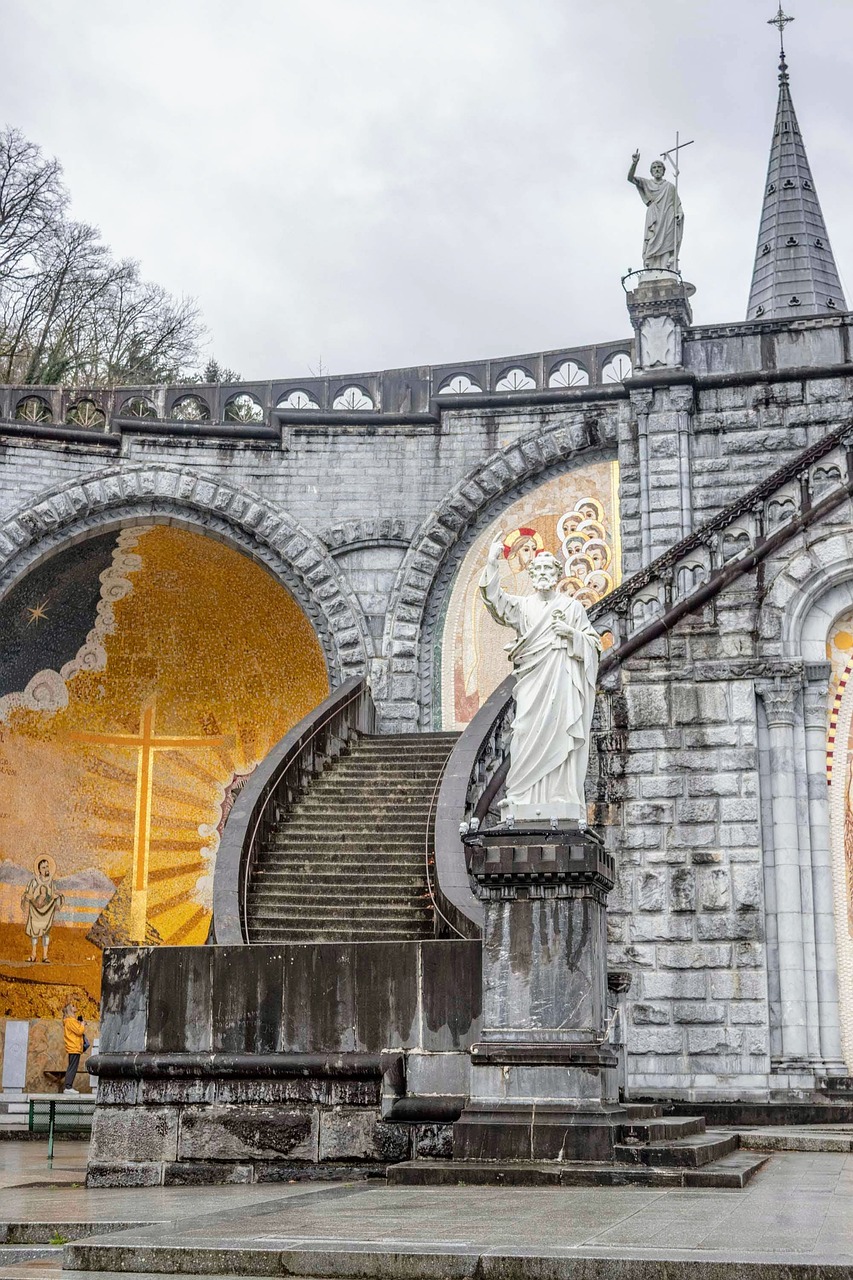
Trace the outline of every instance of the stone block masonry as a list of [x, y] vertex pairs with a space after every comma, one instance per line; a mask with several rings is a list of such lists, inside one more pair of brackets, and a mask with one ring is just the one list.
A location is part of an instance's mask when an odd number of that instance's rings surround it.
[[460, 1079], [466, 1079], [469, 1047], [480, 1031], [480, 942], [412, 943], [125, 949], [105, 952], [105, 998], [100, 1051], [93, 1063], [100, 1078], [87, 1177], [93, 1187], [379, 1176], [389, 1164], [420, 1154], [440, 1154], [449, 1142], [449, 1126], [413, 1116], [410, 1123], [392, 1123], [382, 1104], [383, 1079], [394, 1079], [393, 1092], [405, 1092], [407, 1055], [415, 1054], [421, 1089], [440, 1098], [458, 1096]]

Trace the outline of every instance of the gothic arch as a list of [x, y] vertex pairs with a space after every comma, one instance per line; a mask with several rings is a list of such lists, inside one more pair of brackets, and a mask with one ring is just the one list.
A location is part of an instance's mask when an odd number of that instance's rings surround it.
[[572, 420], [534, 429], [490, 456], [462, 479], [417, 530], [400, 567], [387, 612], [383, 647], [388, 663], [388, 696], [383, 702], [385, 725], [396, 731], [417, 729], [432, 701], [434, 639], [446, 590], [471, 542], [501, 507], [543, 481], [584, 462], [616, 455], [616, 423], [614, 417], [578, 415]]
[[72, 542], [115, 527], [146, 521], [169, 521], [222, 540], [266, 567], [293, 595], [314, 626], [324, 652], [332, 685], [364, 671], [366, 626], [360, 606], [323, 544], [285, 511], [251, 491], [178, 466], [160, 465], [108, 469], [48, 492], [0, 526], [0, 596], [44, 558]]

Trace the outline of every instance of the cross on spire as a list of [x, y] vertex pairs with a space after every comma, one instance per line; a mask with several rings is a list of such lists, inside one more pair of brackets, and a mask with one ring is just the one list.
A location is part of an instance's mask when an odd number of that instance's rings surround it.
[[780, 0], [778, 12], [774, 17], [768, 20], [768, 24], [778, 28], [780, 40], [780, 76], [787, 77], [787, 67], [785, 58], [784, 43], [784, 30], [787, 24], [795, 20], [794, 17], [785, 14]]

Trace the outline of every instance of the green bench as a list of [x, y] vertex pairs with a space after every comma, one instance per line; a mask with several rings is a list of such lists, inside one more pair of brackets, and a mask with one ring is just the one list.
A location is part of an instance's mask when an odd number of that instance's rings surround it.
[[54, 1142], [56, 1133], [72, 1133], [84, 1136], [91, 1132], [95, 1101], [94, 1095], [90, 1095], [86, 1097], [56, 1096], [37, 1098], [31, 1097], [29, 1101], [29, 1121], [28, 1126], [31, 1133], [48, 1133], [48, 1161], [53, 1159]]

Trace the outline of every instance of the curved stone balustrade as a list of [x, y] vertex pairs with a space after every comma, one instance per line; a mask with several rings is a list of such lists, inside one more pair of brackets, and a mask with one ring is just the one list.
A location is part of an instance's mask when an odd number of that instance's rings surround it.
[[139, 419], [186, 423], [274, 424], [287, 414], [287, 420], [303, 415], [359, 413], [390, 416], [436, 413], [435, 398], [451, 396], [552, 393], [619, 383], [632, 374], [632, 342], [626, 341], [493, 360], [352, 374], [341, 377], [299, 378], [262, 382], [123, 387], [113, 389], [9, 386], [0, 387], [0, 421], [41, 426], [84, 428], [102, 434], [118, 421]]

